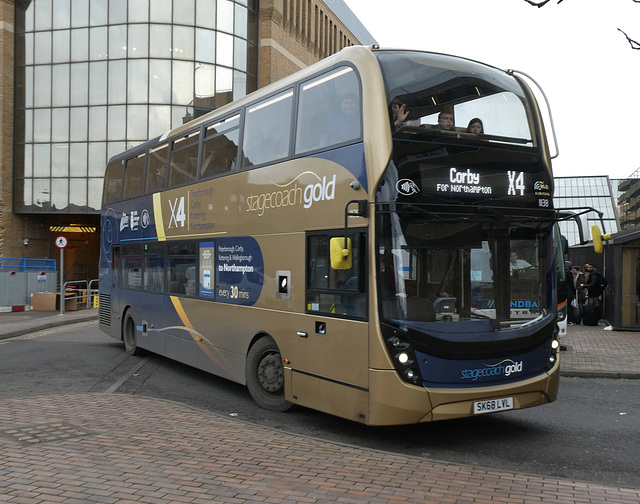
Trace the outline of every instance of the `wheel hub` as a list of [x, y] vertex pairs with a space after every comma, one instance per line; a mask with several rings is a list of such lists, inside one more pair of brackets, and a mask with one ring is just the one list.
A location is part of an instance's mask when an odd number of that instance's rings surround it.
[[282, 389], [284, 382], [284, 376], [280, 356], [277, 354], [271, 354], [262, 359], [258, 368], [258, 376], [260, 383], [265, 390], [271, 393], [275, 393]]

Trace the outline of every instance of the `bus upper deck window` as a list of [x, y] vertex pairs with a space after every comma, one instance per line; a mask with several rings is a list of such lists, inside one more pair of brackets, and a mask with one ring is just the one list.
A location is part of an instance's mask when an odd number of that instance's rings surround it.
[[106, 171], [104, 183], [103, 199], [103, 203], [110, 203], [121, 200], [122, 194], [123, 162], [118, 162], [109, 165]]
[[126, 164], [124, 180], [124, 197], [127, 198], [138, 196], [143, 193], [143, 182], [145, 163], [145, 154], [143, 154], [127, 160]]
[[244, 152], [243, 167], [262, 164], [284, 158], [289, 154], [289, 149], [293, 102], [293, 90], [288, 90], [257, 103], [249, 107], [246, 112], [243, 142]]
[[198, 156], [198, 145], [200, 132], [198, 131], [177, 140], [173, 142], [169, 166], [169, 186], [172, 187], [195, 181], [196, 175]]
[[307, 152], [361, 138], [361, 103], [359, 82], [355, 71], [350, 67], [343, 67], [328, 74], [324, 74], [302, 85], [301, 90], [297, 124], [295, 153]]
[[206, 179], [226, 173], [236, 168], [238, 152], [239, 136], [239, 116], [237, 113], [235, 116], [207, 127], [205, 131], [205, 138], [203, 142], [203, 150], [200, 171], [200, 179]]
[[166, 163], [167, 159], [168, 148], [167, 144], [163, 144], [149, 152], [148, 158], [146, 180], [146, 192], [151, 193], [164, 189], [166, 185], [167, 171]]

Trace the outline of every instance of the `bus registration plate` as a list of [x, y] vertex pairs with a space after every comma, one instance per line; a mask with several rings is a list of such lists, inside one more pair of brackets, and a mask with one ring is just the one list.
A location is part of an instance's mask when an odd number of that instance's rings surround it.
[[480, 414], [513, 409], [513, 397], [509, 397], [505, 398], [502, 398], [490, 400], [474, 402], [474, 414]]

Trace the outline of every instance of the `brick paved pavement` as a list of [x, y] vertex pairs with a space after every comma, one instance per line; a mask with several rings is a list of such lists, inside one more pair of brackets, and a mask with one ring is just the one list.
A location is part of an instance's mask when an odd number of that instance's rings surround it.
[[600, 326], [589, 326], [577, 325], [568, 327], [567, 336], [561, 339], [561, 344], [565, 349], [561, 354], [561, 375], [566, 376], [640, 379], [640, 332], [624, 331], [610, 331], [604, 330], [605, 325], [602, 321]]
[[293, 435], [200, 411], [170, 402], [139, 397], [105, 394], [81, 394], [6, 400], [0, 405], [0, 502], [23, 503], [193, 503], [223, 503], [227, 504], [280, 503], [477, 503], [640, 503], [640, 489], [629, 489], [492, 470], [396, 455]]
[[[167, 401], [116, 394], [79, 394], [3, 400], [0, 404], [0, 501], [14, 504], [75, 503], [227, 503], [232, 504], [277, 503], [456, 503], [475, 504], [498, 503], [524, 504], [546, 502], [640, 504], [640, 489], [622, 488], [501, 471], [390, 454], [293, 435], [205, 412]], [[604, 331], [602, 327], [571, 326], [563, 340], [562, 375], [639, 378], [640, 333]], [[62, 315], [0, 314], [0, 337], [96, 318], [96, 309]]]

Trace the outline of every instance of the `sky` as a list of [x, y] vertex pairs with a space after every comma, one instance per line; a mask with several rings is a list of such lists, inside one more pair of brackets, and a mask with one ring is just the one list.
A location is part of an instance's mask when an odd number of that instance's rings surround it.
[[[520, 0], [343, 0], [382, 47], [423, 50], [463, 56], [501, 68], [519, 70], [533, 77], [541, 87], [549, 100], [560, 154], [553, 161], [554, 176], [609, 175], [611, 179], [627, 178], [640, 167], [640, 50], [634, 50], [619, 29], [624, 30], [632, 39], [640, 41], [640, 4], [629, 0], [564, 0], [559, 4], [552, 0], [540, 9]], [[554, 140], [548, 131], [550, 143]]]

